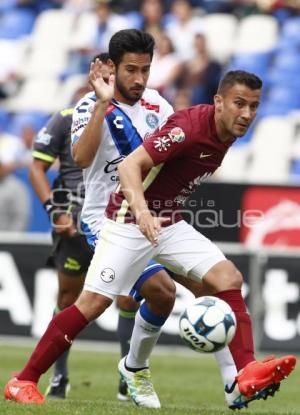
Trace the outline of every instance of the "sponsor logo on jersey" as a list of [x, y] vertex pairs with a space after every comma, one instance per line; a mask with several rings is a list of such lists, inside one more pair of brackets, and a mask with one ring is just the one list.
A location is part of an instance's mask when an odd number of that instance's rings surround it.
[[154, 104], [148, 103], [150, 102], [145, 101], [145, 99], [141, 98], [140, 102], [142, 106], [144, 106], [146, 109], [156, 111], [154, 112], [159, 113], [160, 111], [160, 105]]
[[80, 129], [85, 127], [87, 125], [89, 121], [89, 117], [80, 117], [79, 119], [73, 122], [71, 131], [72, 133], [73, 134], [80, 130]]
[[112, 173], [113, 172], [117, 171], [118, 164], [126, 157], [122, 155], [122, 156], [119, 157], [113, 160], [109, 161], [106, 160], [106, 164], [104, 168], [104, 172], [108, 174]]
[[180, 143], [184, 141], [185, 139], [185, 134], [183, 130], [179, 127], [174, 127], [168, 134], [172, 142]]
[[104, 268], [101, 272], [100, 276], [102, 280], [106, 283], [108, 283], [112, 282], [115, 278], [115, 273], [113, 269], [109, 268]]
[[47, 131], [46, 127], [43, 127], [39, 132], [37, 135], [35, 142], [41, 144], [45, 145], [49, 145], [51, 141], [52, 137], [52, 135], [48, 134]]
[[123, 116], [117, 115], [114, 120], [113, 123], [117, 129], [124, 129], [123, 118]]
[[170, 138], [166, 137], [160, 137], [155, 140], [154, 141], [154, 148], [158, 150], [160, 152], [165, 151], [169, 150], [168, 149], [171, 145], [170, 140], [171, 142]]
[[159, 120], [156, 114], [152, 113], [148, 113], [146, 117], [146, 122], [149, 127], [153, 129], [154, 129], [158, 126], [159, 122]]

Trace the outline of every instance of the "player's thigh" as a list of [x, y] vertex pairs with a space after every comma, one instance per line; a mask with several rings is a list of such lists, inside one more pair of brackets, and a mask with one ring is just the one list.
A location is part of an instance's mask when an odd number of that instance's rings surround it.
[[107, 220], [100, 233], [99, 238], [86, 278], [85, 285], [85, 289], [91, 291], [101, 294], [108, 294], [112, 297], [118, 295], [128, 295], [153, 254], [153, 248], [139, 230], [138, 227], [131, 224], [120, 224], [113, 221]]
[[85, 275], [87, 272], [93, 253], [86, 241], [85, 237], [82, 235], [77, 235], [73, 237], [60, 236], [59, 242], [54, 253], [54, 262], [56, 267], [59, 272], [65, 275], [70, 276], [78, 277]]
[[58, 271], [58, 286], [59, 286], [57, 303], [60, 309], [63, 309], [75, 302], [82, 290], [84, 283], [85, 275], [79, 275], [73, 276], [65, 274], [62, 272]]
[[160, 249], [154, 259], [161, 263], [174, 273], [188, 277], [197, 281], [201, 281], [204, 275], [216, 264], [226, 259], [224, 255], [216, 245], [207, 238], [184, 221], [181, 221], [163, 229], [159, 242]]

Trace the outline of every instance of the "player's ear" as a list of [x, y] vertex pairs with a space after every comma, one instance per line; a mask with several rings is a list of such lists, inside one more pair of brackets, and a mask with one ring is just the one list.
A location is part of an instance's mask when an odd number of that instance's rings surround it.
[[214, 103], [216, 111], [221, 111], [223, 107], [223, 97], [220, 95], [216, 94], [214, 97]]
[[116, 68], [114, 62], [110, 59], [108, 59], [107, 64], [109, 68], [109, 71], [112, 75], [112, 73], [115, 74], [116, 70]]

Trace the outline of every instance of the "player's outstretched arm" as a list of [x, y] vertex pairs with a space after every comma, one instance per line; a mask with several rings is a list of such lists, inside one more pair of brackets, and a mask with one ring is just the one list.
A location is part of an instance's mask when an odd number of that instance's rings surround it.
[[89, 167], [94, 159], [96, 153], [101, 142], [102, 131], [102, 127], [106, 111], [114, 93], [114, 75], [110, 75], [107, 83], [103, 78], [101, 70], [102, 65], [98, 58], [96, 61], [91, 64], [89, 75], [89, 83], [94, 90], [97, 98], [91, 117], [84, 129], [79, 139], [74, 144], [72, 148], [72, 153], [74, 160], [81, 168], [85, 168]]
[[150, 170], [154, 165], [152, 159], [144, 148], [141, 146], [128, 156], [119, 164], [118, 168], [122, 192], [127, 200], [134, 215], [141, 231], [150, 242], [155, 246], [157, 245], [159, 231], [160, 231], [162, 222], [170, 221], [168, 218], [164, 218], [154, 217], [149, 210], [145, 199], [142, 178], [142, 172]]

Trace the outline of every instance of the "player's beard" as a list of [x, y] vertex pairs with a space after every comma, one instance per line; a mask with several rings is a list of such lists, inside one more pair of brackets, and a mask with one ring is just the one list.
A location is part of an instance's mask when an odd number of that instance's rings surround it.
[[139, 101], [142, 96], [145, 89], [144, 86], [140, 91], [136, 91], [136, 94], [130, 93], [130, 90], [124, 86], [116, 76], [116, 86], [121, 95], [127, 100], [131, 103], [134, 104], [138, 101]]

